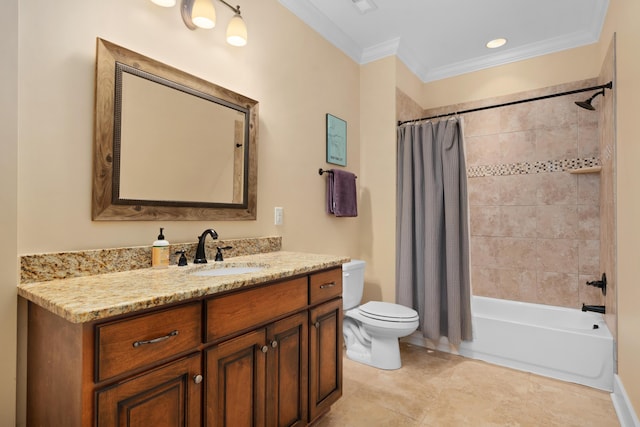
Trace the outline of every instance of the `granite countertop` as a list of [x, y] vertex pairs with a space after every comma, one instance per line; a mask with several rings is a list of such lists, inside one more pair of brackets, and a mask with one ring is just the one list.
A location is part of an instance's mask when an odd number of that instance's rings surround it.
[[[218, 293], [339, 266], [348, 261], [349, 257], [329, 255], [279, 251], [228, 258], [222, 262], [211, 261], [207, 264], [189, 265], [185, 267], [171, 266], [164, 269], [149, 268], [120, 272], [23, 284], [18, 285], [18, 295], [74, 323], [83, 323], [169, 304]], [[263, 269], [257, 272], [223, 276], [196, 276], [190, 273], [205, 269], [218, 268], [224, 266], [263, 266]]]

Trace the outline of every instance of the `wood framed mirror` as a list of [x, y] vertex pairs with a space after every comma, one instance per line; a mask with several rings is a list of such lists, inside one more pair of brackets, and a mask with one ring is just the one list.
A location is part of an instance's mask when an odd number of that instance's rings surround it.
[[229, 90], [102, 39], [98, 38], [96, 60], [95, 124], [92, 220], [252, 220], [256, 218], [257, 198], [257, 142], [258, 102]]

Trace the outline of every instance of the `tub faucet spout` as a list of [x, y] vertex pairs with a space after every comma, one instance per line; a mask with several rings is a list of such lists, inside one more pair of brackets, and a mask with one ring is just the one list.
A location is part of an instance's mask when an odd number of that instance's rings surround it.
[[590, 312], [594, 312], [598, 313], [605, 314], [605, 306], [603, 305], [585, 305], [583, 302], [582, 307], [582, 311], [585, 312], [589, 311]]

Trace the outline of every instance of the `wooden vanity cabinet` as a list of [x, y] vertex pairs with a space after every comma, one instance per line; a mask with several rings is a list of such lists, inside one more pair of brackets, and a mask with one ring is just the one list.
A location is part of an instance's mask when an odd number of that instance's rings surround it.
[[77, 427], [96, 426], [101, 427], [151, 425], [141, 422], [150, 417], [157, 420], [159, 410], [163, 421], [154, 425], [163, 426], [199, 425], [201, 410], [200, 402], [201, 386], [191, 379], [202, 373], [199, 348], [201, 341], [201, 303], [196, 301], [101, 323], [74, 324], [33, 303], [29, 303], [28, 316], [27, 382], [27, 426]]
[[206, 350], [206, 371], [207, 383], [205, 399], [205, 427], [239, 426], [307, 426], [307, 373], [308, 367], [307, 312], [301, 312], [267, 326], [213, 346]]
[[[205, 427], [238, 426], [299, 426], [307, 424], [308, 350], [308, 277], [302, 277], [266, 286], [212, 298], [206, 301], [206, 337], [211, 342], [219, 342], [206, 350], [206, 364], [207, 390], [205, 398]], [[230, 336], [250, 330], [239, 337], [226, 339]]]
[[[268, 325], [214, 345], [206, 350], [206, 365], [205, 427], [238, 426], [305, 426], [326, 412], [342, 394], [342, 270], [338, 268], [269, 286], [212, 298], [206, 304], [207, 317], [206, 336], [213, 342], [243, 329], [251, 329], [257, 319], [265, 320], [289, 316]], [[241, 301], [241, 305], [233, 303]]]
[[343, 317], [342, 292], [342, 269], [334, 269], [316, 274], [310, 276], [310, 301], [313, 306], [309, 312], [309, 339], [310, 343], [309, 362], [309, 416], [311, 422], [329, 410], [331, 405], [337, 401], [342, 395], [342, 366], [343, 342], [342, 321]]
[[29, 303], [27, 398], [27, 426], [99, 427], [150, 426], [168, 427], [221, 426], [305, 426], [326, 412], [342, 394], [342, 277], [340, 267], [330, 270], [177, 304], [173, 306], [96, 322], [74, 324], [33, 303]]

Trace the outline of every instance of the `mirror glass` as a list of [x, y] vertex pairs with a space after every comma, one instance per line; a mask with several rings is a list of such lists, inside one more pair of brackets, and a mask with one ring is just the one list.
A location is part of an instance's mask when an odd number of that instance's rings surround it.
[[256, 201], [256, 146], [257, 102], [228, 90], [98, 38], [96, 84], [96, 136], [94, 164], [93, 220], [196, 220], [211, 219], [222, 220], [255, 219]]

